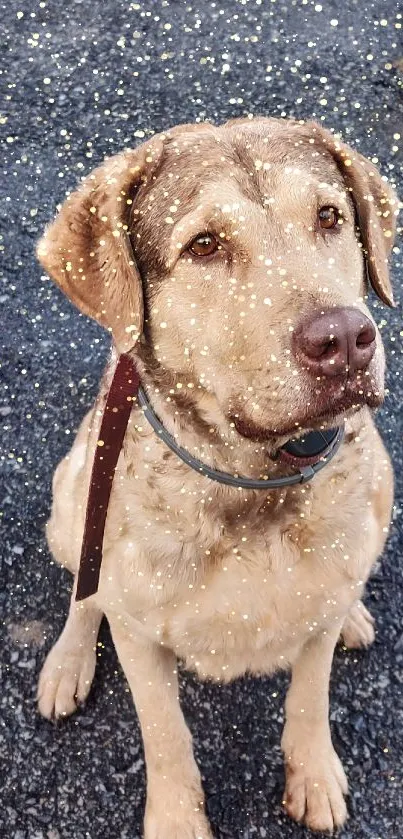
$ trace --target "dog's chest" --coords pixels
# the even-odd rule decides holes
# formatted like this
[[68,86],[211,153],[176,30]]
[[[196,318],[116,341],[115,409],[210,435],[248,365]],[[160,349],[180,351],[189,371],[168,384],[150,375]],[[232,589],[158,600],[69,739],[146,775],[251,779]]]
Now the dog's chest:
[[[328,563],[317,562],[309,551],[304,553],[288,534],[281,534],[275,527],[263,545],[262,538],[249,533],[247,541],[239,546],[228,546],[211,564],[205,563],[204,570],[199,569],[201,558],[196,545],[189,546],[189,556],[182,556],[182,574],[166,556],[166,562],[151,574],[144,569],[137,581],[137,597],[135,603],[129,591],[124,597],[125,608],[141,623],[141,629],[149,638],[169,647],[201,676],[226,681],[246,672],[270,672],[279,667],[288,665],[309,635],[345,614],[358,590],[346,585],[346,579],[335,560],[339,555],[337,548]],[[191,573],[185,573],[185,565],[191,569]]]
[[[357,513],[360,509],[361,526],[365,530],[364,491],[354,485],[348,504],[335,504],[341,485],[344,497],[350,492],[350,480],[343,475],[332,477],[329,469],[328,481],[316,481],[314,489],[301,490],[298,501],[282,505],[278,516],[274,508],[255,516],[252,505],[243,515],[232,515],[232,522],[190,503],[187,507],[178,492],[143,514],[140,528],[139,516],[129,510],[125,526],[115,545],[113,565],[105,562],[104,573],[108,596],[114,590],[119,608],[134,619],[139,630],[151,639],[172,649],[201,675],[227,680],[245,672],[269,672],[280,666],[287,666],[309,635],[343,618],[354,599],[360,596],[365,573],[366,553],[357,526]],[[122,522],[128,499],[128,491],[121,497],[126,506],[116,518]]]

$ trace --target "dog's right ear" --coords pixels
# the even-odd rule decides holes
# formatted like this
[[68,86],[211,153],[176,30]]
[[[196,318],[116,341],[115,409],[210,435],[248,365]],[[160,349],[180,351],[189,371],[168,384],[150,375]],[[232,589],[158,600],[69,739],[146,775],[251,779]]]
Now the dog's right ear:
[[353,149],[339,140],[321,125],[307,121],[303,128],[310,133],[310,141],[315,142],[332,156],[341,173],[354,205],[362,243],[367,260],[369,277],[372,287],[380,299],[388,306],[394,307],[393,293],[388,268],[388,258],[392,249],[396,231],[397,216],[399,209],[399,201],[397,195],[391,185],[383,180],[379,171],[370,161]]
[[162,155],[163,137],[156,137],[132,151],[126,151],[108,160],[85,179],[79,189],[67,198],[56,218],[46,230],[37,247],[38,259],[48,273],[82,312],[96,320],[110,331],[120,352],[126,352],[133,347],[143,330],[143,300],[141,279],[137,269],[128,236],[131,210],[138,187],[152,179]]

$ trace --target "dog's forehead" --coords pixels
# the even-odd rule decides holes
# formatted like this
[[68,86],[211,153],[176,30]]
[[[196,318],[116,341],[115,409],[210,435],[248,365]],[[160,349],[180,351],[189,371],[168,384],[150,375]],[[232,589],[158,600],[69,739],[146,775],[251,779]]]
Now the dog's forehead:
[[291,125],[273,120],[266,120],[255,125],[225,125],[218,128],[210,126],[190,131],[187,127],[171,135],[167,134],[163,161],[155,184],[164,190],[166,198],[180,198],[183,191],[189,200],[210,184],[217,184],[230,178],[233,184],[249,198],[258,202],[267,192],[268,186],[272,191],[288,182],[295,181],[311,185],[316,181],[344,186],[343,177],[330,153],[314,137],[310,137],[298,124]]
[[[282,218],[310,206],[323,185],[338,186],[338,195],[345,187],[343,179],[331,155],[318,140],[303,132],[298,125],[289,126],[273,120],[264,120],[262,124],[252,126],[231,124],[217,128],[213,126],[187,126],[177,128],[163,135],[163,151],[160,163],[151,180],[147,181],[139,192],[133,206],[131,225],[136,227],[137,247],[146,247],[146,261],[154,260],[169,247],[174,229],[193,214],[198,214],[199,229],[205,228],[207,219],[220,210],[233,216],[235,221],[242,216],[250,222],[255,215],[272,209]],[[332,199],[335,194],[328,191],[328,199]]]

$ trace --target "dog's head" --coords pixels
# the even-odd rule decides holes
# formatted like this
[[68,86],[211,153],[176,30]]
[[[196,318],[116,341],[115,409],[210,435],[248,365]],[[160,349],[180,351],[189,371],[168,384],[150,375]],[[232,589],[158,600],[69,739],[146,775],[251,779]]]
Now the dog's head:
[[300,430],[334,423],[364,403],[374,406],[382,402],[384,362],[380,335],[365,303],[368,279],[383,303],[394,305],[387,261],[393,242],[398,203],[393,191],[370,162],[315,123],[260,119],[232,121],[218,128],[209,125],[179,126],[109,160],[86,179],[78,191],[69,197],[37,247],[40,262],[77,306],[110,330],[120,351],[134,350],[190,397],[199,390],[214,395],[223,423],[252,439],[268,440],[293,436]]

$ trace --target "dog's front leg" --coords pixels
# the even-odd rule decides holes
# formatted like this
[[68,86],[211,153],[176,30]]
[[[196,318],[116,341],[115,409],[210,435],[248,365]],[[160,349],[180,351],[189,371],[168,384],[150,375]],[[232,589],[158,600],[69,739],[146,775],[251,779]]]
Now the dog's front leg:
[[344,823],[347,813],[344,796],[347,792],[347,780],[342,766],[332,744],[328,717],[329,703],[328,697],[330,672],[333,654],[340,630],[339,625],[326,632],[319,633],[305,644],[292,668],[292,679],[286,700],[286,719],[282,739],[282,746],[285,757],[286,782],[284,803],[289,815],[298,821],[303,820],[313,830],[332,830]]
[[213,839],[204,813],[203,794],[199,771],[193,755],[191,735],[187,727],[179,704],[176,657],[171,651],[138,635],[132,623],[116,616],[107,614],[116,650],[131,689],[140,723],[144,746],[147,776],[147,797],[144,826],[146,839]]
[[75,599],[77,576],[74,583],[69,612],[63,631],[49,653],[41,670],[38,687],[38,705],[40,713],[48,719],[68,716],[76,710],[77,704],[83,702],[89,693],[95,670],[97,637],[103,614],[92,598],[77,603]]

